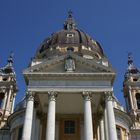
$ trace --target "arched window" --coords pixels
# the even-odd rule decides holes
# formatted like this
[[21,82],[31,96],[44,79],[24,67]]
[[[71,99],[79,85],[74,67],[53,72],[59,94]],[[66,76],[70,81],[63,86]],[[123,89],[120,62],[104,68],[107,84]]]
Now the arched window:
[[136,95],[137,107],[139,110],[140,108],[140,93],[137,93]]
[[1,94],[0,92],[0,110],[2,108],[4,96],[4,95],[3,91]]

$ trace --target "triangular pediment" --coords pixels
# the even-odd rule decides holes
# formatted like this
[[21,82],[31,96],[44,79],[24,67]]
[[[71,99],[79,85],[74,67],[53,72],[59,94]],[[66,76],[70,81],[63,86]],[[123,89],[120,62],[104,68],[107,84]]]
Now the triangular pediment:
[[66,67],[66,59],[70,57],[73,61],[74,65],[75,65],[72,71],[70,72],[79,73],[88,73],[99,72],[97,73],[102,72],[114,72],[112,68],[111,67],[103,66],[102,64],[95,62],[97,61],[91,60],[87,60],[87,59],[80,56],[74,55],[76,54],[72,54],[68,56],[68,55],[59,56],[59,57],[51,59],[52,60],[45,60],[39,64],[32,66],[26,69],[25,69],[23,73],[25,74],[26,73],[41,73],[39,72],[44,73],[62,73],[67,72]]

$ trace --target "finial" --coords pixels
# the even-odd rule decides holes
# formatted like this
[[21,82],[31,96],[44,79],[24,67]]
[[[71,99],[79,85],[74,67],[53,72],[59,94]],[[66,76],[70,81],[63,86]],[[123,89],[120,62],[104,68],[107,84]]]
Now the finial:
[[130,51],[128,54],[128,65],[132,65],[133,64],[132,53]]
[[72,10],[69,10],[68,13],[68,18],[72,18],[73,13]]
[[14,56],[13,52],[11,52],[9,57],[7,61],[9,66],[12,66],[13,62],[13,54]]
[[129,52],[128,55],[128,72],[131,73],[138,73],[139,71],[135,66],[133,63],[132,55],[133,54]]

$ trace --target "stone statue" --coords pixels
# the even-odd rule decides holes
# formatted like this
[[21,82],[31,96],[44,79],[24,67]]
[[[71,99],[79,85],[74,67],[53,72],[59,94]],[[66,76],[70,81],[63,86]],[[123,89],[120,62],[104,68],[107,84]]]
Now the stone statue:
[[68,72],[73,72],[75,69],[75,61],[70,57],[68,57],[65,61],[65,70]]

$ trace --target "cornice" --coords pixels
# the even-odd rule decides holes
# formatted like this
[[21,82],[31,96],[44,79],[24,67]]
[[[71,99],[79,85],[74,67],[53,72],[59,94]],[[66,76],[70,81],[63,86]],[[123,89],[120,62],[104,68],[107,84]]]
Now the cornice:
[[112,86],[101,86],[103,87],[99,86],[84,86],[86,87],[82,86],[68,86],[70,87],[62,86],[38,86],[40,87],[34,86],[28,86],[28,90],[31,91],[40,93],[45,94],[46,94],[47,91],[53,91],[62,93],[65,92],[69,92],[74,93],[76,92],[80,94],[84,91],[89,91],[94,93],[97,92],[108,92],[108,91],[112,92],[113,90]]
[[34,72],[30,73],[26,73],[24,76],[28,79],[48,79],[49,77],[53,78],[53,77],[57,79],[58,78],[64,78],[62,79],[70,78],[70,79],[78,77],[76,78],[81,79],[81,78],[96,79],[114,79],[115,77],[115,73],[53,73],[37,72]]

